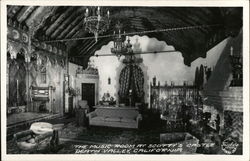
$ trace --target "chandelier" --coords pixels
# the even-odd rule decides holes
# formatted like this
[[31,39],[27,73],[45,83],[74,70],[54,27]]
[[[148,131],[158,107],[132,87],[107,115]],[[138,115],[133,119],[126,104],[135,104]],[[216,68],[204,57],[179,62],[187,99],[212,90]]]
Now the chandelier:
[[127,42],[126,44],[125,42],[126,38],[126,34],[124,30],[123,34],[121,34],[122,25],[119,21],[118,24],[115,25],[116,30],[114,31],[113,38],[114,46],[115,47],[111,48],[111,53],[115,54],[118,58],[119,60],[121,56],[124,55],[132,54],[133,52],[132,48],[132,44],[130,42],[129,36]]
[[102,13],[99,6],[98,6],[96,11],[96,7],[91,8],[90,11],[89,11],[88,7],[85,12],[85,16],[84,20],[85,30],[89,32],[89,33],[93,33],[95,37],[96,42],[99,34],[101,34],[106,31],[109,27],[110,22],[109,15],[109,10],[107,11],[107,15],[102,15],[103,11]]

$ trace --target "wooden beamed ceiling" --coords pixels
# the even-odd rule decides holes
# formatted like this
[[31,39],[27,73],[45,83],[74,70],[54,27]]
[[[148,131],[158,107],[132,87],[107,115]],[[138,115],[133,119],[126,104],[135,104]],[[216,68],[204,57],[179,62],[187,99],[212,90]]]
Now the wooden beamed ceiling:
[[[169,45],[173,45],[177,51],[181,52],[184,58],[184,63],[189,66],[191,62],[199,57],[206,57],[206,52],[211,48],[224,39],[229,36],[236,36],[241,28],[242,26],[242,8],[224,7],[128,7],[124,6],[122,7],[102,7],[101,9],[110,11],[110,15],[111,23],[110,27],[103,35],[112,34],[115,29],[115,25],[119,20],[123,25],[124,29],[127,33],[169,28],[176,28],[188,26],[209,25],[219,24],[219,26],[212,28],[199,28],[183,30],[177,30],[162,32],[147,33],[146,36],[156,38],[161,41],[165,41]],[[91,37],[94,35],[84,30],[83,19],[84,21],[84,14],[87,6],[7,6],[7,16],[13,20],[25,25],[30,26],[30,25],[34,19],[37,23],[36,30],[34,37],[40,41],[47,41],[87,37]],[[89,57],[93,55],[96,51],[109,42],[113,40],[110,36],[105,38],[99,38],[97,43],[94,39],[75,40],[64,42],[68,49],[70,61],[83,66],[86,67]]]

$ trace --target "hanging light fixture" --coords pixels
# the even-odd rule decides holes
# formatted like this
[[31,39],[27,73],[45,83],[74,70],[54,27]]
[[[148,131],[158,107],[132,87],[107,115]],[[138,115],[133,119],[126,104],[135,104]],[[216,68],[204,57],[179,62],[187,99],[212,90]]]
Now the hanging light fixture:
[[85,12],[85,16],[84,20],[85,30],[88,31],[90,32],[88,33],[93,33],[97,42],[98,39],[98,35],[101,34],[106,31],[109,27],[110,21],[109,16],[110,14],[108,9],[107,14],[108,15],[102,15],[101,12],[102,14],[100,7],[98,6],[96,11],[96,7],[91,8],[91,11],[87,8]]
[[114,46],[115,47],[111,48],[111,53],[115,54],[118,58],[119,60],[122,55],[126,55],[128,53],[132,51],[132,44],[131,46],[130,41],[128,37],[128,42],[129,43],[125,44],[126,36],[126,34],[124,30],[122,35],[121,32],[122,29],[122,24],[119,22],[118,22],[115,27],[117,29],[114,31],[113,38]]

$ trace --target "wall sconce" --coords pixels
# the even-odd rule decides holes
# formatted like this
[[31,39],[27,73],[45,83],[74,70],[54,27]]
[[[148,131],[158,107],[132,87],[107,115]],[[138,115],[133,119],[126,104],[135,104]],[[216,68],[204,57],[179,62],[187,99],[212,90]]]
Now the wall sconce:
[[77,78],[81,78],[82,70],[82,68],[78,66],[77,70],[76,71],[76,76]]
[[108,81],[108,85],[112,84],[111,83],[111,78],[109,76]]
[[64,74],[64,78],[65,82],[68,82],[69,80],[69,76],[66,74]]

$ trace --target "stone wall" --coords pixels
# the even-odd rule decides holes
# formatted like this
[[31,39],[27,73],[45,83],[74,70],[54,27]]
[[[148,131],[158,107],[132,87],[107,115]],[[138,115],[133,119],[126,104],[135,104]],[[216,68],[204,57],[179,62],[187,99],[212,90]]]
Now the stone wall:
[[230,62],[229,56],[230,52],[230,48],[233,47],[234,54],[242,54],[242,31],[237,37],[233,38],[229,38],[228,42],[223,51],[222,52],[220,57],[214,69],[210,78],[204,86],[204,90],[203,93],[206,100],[203,105],[212,107],[217,110],[219,114],[221,119],[220,126],[220,133],[226,135],[237,135],[240,141],[242,141],[243,129],[243,87],[229,87],[230,83],[232,79],[232,68]]

